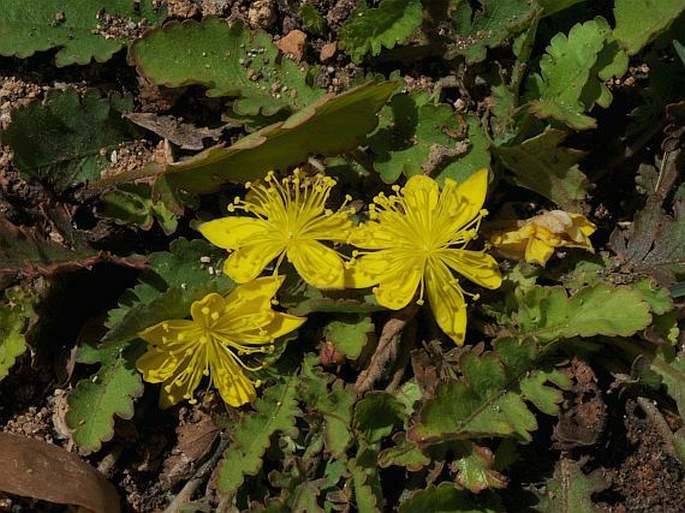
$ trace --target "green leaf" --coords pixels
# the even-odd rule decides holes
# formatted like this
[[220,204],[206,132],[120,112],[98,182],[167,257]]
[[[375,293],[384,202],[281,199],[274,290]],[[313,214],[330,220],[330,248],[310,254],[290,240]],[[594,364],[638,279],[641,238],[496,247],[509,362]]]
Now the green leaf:
[[583,152],[569,148],[559,146],[567,136],[564,131],[549,128],[544,132],[515,146],[500,146],[495,150],[505,166],[513,172],[515,183],[534,191],[548,198],[564,209],[572,210],[587,197],[587,178],[579,168],[578,163],[583,156]]
[[382,47],[391,49],[397,44],[404,44],[415,30],[420,27],[422,20],[421,0],[381,0],[377,8],[368,8],[364,0],[351,14],[340,28],[338,36],[340,48],[344,50],[352,58],[353,62],[359,64],[367,53],[376,56],[380,54]]
[[291,375],[283,382],[275,385],[265,390],[263,396],[253,403],[254,412],[243,416],[235,427],[232,436],[232,442],[219,465],[217,479],[218,488],[223,495],[234,495],[242,484],[246,476],[254,476],[262,469],[264,453],[271,443],[271,437],[277,433],[281,433],[288,436],[295,436],[297,432],[295,425],[295,420],[301,413],[297,405],[297,383],[299,379],[297,375]]
[[443,482],[437,486],[430,484],[424,489],[413,493],[399,506],[399,513],[413,513],[417,512],[426,513],[501,513],[505,510],[496,496],[487,496],[475,495],[465,490],[457,488],[453,483]]
[[666,388],[668,395],[674,399],[681,415],[685,415],[685,358],[682,353],[674,357],[669,349],[664,351],[659,351],[655,357],[650,362],[650,370],[654,372],[661,377],[662,382]]
[[339,317],[325,326],[323,336],[335,345],[335,349],[351,360],[356,360],[360,355],[369,340],[370,336],[375,333],[375,327],[369,316],[349,316],[345,317]]
[[348,466],[348,470],[351,476],[354,489],[355,501],[358,513],[382,513],[384,502],[376,463],[377,457],[377,451],[364,447],[360,449],[356,458],[349,460]]
[[660,34],[666,31],[671,24],[685,9],[685,0],[670,0],[666,1],[656,0],[614,0],[614,15],[616,22],[614,33],[615,37],[630,55],[635,55],[646,45],[652,41]]
[[495,436],[504,437],[513,436],[524,443],[531,440],[530,432],[537,430],[537,421],[524,401],[529,401],[545,413],[558,414],[558,404],[562,399],[561,393],[545,383],[550,382],[559,387],[567,388],[571,383],[558,371],[543,371],[535,363],[537,350],[534,342],[520,343],[513,339],[499,340],[495,352],[487,353],[479,357],[472,353],[465,354],[460,363],[463,379],[444,381],[438,384],[432,397],[428,398],[413,419],[407,437],[421,445],[438,443],[448,440],[459,440]]
[[98,91],[90,90],[82,97],[73,89],[62,90],[54,89],[48,93],[44,102],[35,101],[14,111],[12,115],[12,122],[2,134],[3,144],[9,145],[14,153],[14,162],[24,178],[28,181],[34,180],[49,184],[57,191],[61,192],[71,187],[100,179],[101,172],[109,165],[109,152],[123,143],[130,142],[141,136],[141,132],[121,115],[123,111],[133,109],[131,98],[123,98],[115,94],[104,98]]
[[592,503],[591,494],[605,489],[607,485],[603,480],[599,470],[587,475],[583,474],[578,463],[563,457],[556,465],[553,477],[548,482],[546,486],[547,493],[535,510],[540,513],[557,513],[561,511],[572,511],[576,513],[599,513],[605,510]]
[[302,3],[299,9],[299,13],[302,20],[302,24],[306,31],[312,35],[321,36],[325,34],[327,30],[326,20],[318,11],[315,7],[307,3]]
[[78,237],[71,249],[51,239],[34,227],[16,226],[6,219],[0,217],[0,274],[32,276],[39,273],[44,274],[50,274],[58,270],[88,268],[106,257],[89,246]]
[[151,197],[152,192],[149,184],[122,184],[117,189],[102,195],[102,209],[100,215],[114,220],[117,224],[128,225],[134,225],[144,230],[149,230],[156,219],[159,223],[165,234],[170,235],[176,231],[178,224],[178,220],[174,213],[170,212],[162,202],[154,202]]
[[657,315],[661,315],[673,310],[674,304],[668,289],[658,286],[654,280],[646,278],[648,279],[642,279],[632,284],[631,285],[633,289],[640,293],[642,297],[649,305],[651,311]]
[[307,405],[319,413],[324,420],[324,441],[327,451],[334,457],[339,458],[344,456],[346,450],[351,443],[352,439],[350,428],[352,413],[353,398],[351,392],[338,382],[329,388],[329,383],[334,377],[322,373],[315,365],[319,359],[313,355],[308,355],[303,363],[300,386],[301,394]]
[[20,289],[6,289],[5,294],[6,300],[0,304],[0,382],[6,377],[17,358],[25,352],[27,348],[24,334],[28,320],[33,316],[32,299]]
[[87,64],[93,59],[98,62],[104,62],[108,60],[127,43],[131,36],[121,35],[114,37],[106,31],[108,25],[117,26],[124,26],[132,22],[139,32],[152,23],[160,23],[165,17],[165,9],[154,9],[152,0],[143,0],[137,3],[130,0],[109,0],[105,2],[95,2],[91,0],[71,0],[67,2],[60,0],[4,0],[3,5],[3,12],[0,18],[0,55],[23,58],[31,56],[36,52],[59,48],[55,56],[56,66],[61,67],[73,64]]
[[452,23],[450,30],[450,36],[454,41],[449,47],[447,57],[452,58],[457,55],[464,55],[468,64],[481,62],[486,59],[487,48],[494,48],[503,45],[508,38],[526,28],[538,14],[538,9],[535,3],[528,0],[478,0],[480,7],[475,11],[470,2],[459,2],[451,15]]
[[563,10],[568,8],[578,3],[583,2],[588,0],[536,0],[536,3],[543,9],[545,16],[549,16]]
[[391,435],[394,431],[402,426],[405,418],[403,405],[392,395],[385,392],[373,391],[366,394],[356,405],[354,415],[353,425],[355,429],[364,439],[368,444],[374,444],[379,442],[384,438]]
[[507,484],[507,478],[492,468],[495,462],[495,458],[492,452],[488,448],[479,446],[468,441],[463,441],[458,444],[457,453],[453,462],[450,466],[452,471],[456,473],[456,482],[473,493],[479,493],[487,489],[499,489],[506,488]]
[[334,97],[325,97],[285,120],[248,135],[228,148],[214,147],[184,161],[167,165],[162,176],[154,186],[158,189],[161,183],[175,191],[182,190],[192,193],[215,193],[224,182],[238,183],[262,177],[271,169],[282,170],[305,161],[312,153],[330,156],[354,149],[363,141],[366,134],[375,128],[378,122],[376,114],[396,87],[394,82],[371,82]]
[[627,286],[615,286],[603,283],[583,288],[569,297],[563,287],[536,287],[526,293],[520,301],[517,317],[520,336],[528,336],[540,341],[548,342],[563,338],[571,338],[576,336],[591,337],[599,334],[609,336],[629,336],[649,325],[652,319],[649,305],[640,293]]
[[596,128],[596,120],[584,114],[592,108],[596,103],[606,108],[611,102],[611,93],[603,82],[612,76],[620,76],[627,70],[628,57],[617,45],[613,39],[609,25],[602,17],[573,26],[568,35],[560,33],[553,37],[540,63],[541,75],[532,74],[529,85],[530,111],[540,118],[552,118],[578,130]]
[[342,291],[328,290],[321,290],[307,284],[302,280],[298,278],[292,281],[287,279],[279,292],[279,300],[281,305],[294,315],[305,316],[315,312],[321,312],[345,314],[364,314],[384,309],[377,304],[373,295],[364,292],[349,290]]
[[184,23],[172,22],[148,33],[130,47],[130,56],[143,76],[155,83],[169,87],[180,87],[195,84],[207,86],[207,96],[214,97],[226,96],[235,98],[232,108],[238,116],[272,116],[283,110],[290,111],[299,110],[321,97],[325,91],[312,86],[310,74],[305,65],[299,64],[290,59],[280,59],[278,50],[267,33],[259,30],[253,33],[240,22],[236,22],[229,26],[225,21],[217,18],[205,18],[200,22],[187,19]]
[[82,450],[93,452],[99,450],[102,442],[110,440],[114,433],[114,416],[126,419],[132,418],[134,411],[134,400],[142,395],[144,389],[141,378],[131,359],[117,353],[103,351],[98,356],[102,365],[96,374],[80,381],[68,398],[69,409],[66,418],[67,425],[73,430],[73,438]]
[[403,174],[407,177],[428,172],[441,182],[447,177],[462,182],[474,172],[490,164],[490,156],[488,151],[489,143],[476,116],[470,116],[465,120],[456,116],[452,107],[445,104],[432,104],[426,92],[394,94],[389,104],[381,110],[379,128],[367,138],[369,147],[374,154],[374,167],[385,183],[393,183]]
[[422,452],[418,445],[406,439],[405,433],[401,432],[393,436],[393,440],[396,445],[383,450],[378,454],[378,463],[381,468],[386,468],[390,466],[401,466],[412,472],[417,472],[430,464],[432,460]]

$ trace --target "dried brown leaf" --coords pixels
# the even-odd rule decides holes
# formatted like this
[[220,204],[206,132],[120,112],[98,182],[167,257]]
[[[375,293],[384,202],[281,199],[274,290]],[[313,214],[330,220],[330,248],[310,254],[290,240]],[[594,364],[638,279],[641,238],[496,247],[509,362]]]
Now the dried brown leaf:
[[2,465],[0,465],[0,491],[59,504],[80,506],[93,513],[120,513],[119,498],[115,489],[98,471],[75,455],[59,447],[39,441],[5,433],[0,433],[0,454],[2,454]]

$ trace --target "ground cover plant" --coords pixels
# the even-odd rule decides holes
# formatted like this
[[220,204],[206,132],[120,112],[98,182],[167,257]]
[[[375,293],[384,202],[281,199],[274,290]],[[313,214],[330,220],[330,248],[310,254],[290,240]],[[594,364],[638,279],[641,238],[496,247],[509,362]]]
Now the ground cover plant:
[[685,185],[683,181],[685,0],[336,0],[115,0],[7,0],[0,14],[0,451],[0,511],[183,512],[512,512],[681,511],[685,500],[685,371],[682,328],[685,269]]

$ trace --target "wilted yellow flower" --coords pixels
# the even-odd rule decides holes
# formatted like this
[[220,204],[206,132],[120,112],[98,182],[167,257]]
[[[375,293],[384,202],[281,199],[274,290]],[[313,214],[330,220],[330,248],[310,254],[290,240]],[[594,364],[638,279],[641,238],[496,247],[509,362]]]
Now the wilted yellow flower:
[[194,302],[191,307],[192,320],[167,320],[150,327],[139,333],[140,337],[150,345],[146,353],[138,359],[136,365],[146,381],[153,383],[163,383],[159,404],[165,408],[185,399],[194,404],[193,393],[200,383],[203,376],[210,376],[210,384],[215,386],[226,403],[236,407],[253,400],[256,396],[255,385],[245,374],[244,370],[253,371],[259,370],[261,366],[249,367],[239,357],[274,351],[273,340],[298,328],[306,319],[273,311],[272,300],[285,277],[274,276],[261,278],[235,288],[225,297],[215,293],[208,294],[202,300]]
[[589,236],[596,230],[596,226],[582,215],[570,213],[560,210],[553,210],[524,221],[519,221],[517,230],[496,234],[491,237],[491,242],[504,257],[521,260],[525,258],[526,261],[544,266],[554,252],[555,248],[563,247],[576,248],[581,248],[594,253]]
[[401,309],[411,302],[418,290],[418,303],[422,304],[426,294],[438,325],[458,344],[463,344],[467,322],[464,292],[453,271],[484,287],[495,289],[501,285],[501,277],[496,261],[483,251],[471,251],[463,249],[468,242],[476,238],[481,219],[487,212],[481,209],[487,192],[488,170],[482,169],[460,184],[448,178],[441,192],[437,183],[426,175],[411,176],[404,188],[394,187],[396,195],[386,196],[381,193],[370,207],[370,220],[352,231],[351,243],[365,251],[356,252],[348,273],[349,285],[358,289],[377,285],[373,290],[379,304],[391,309]]
[[320,241],[346,242],[352,223],[349,217],[350,211],[343,206],[337,211],[328,210],[325,205],[336,180],[320,174],[313,177],[302,177],[298,169],[293,176],[279,181],[271,171],[262,182],[245,185],[250,190],[244,201],[236,197],[235,204],[229,206],[229,213],[239,209],[256,216],[230,216],[201,224],[198,229],[213,245],[232,251],[224,265],[224,272],[239,284],[255,279],[271,261],[277,258],[276,270],[286,256],[303,279],[311,285],[320,288],[340,289],[344,287],[344,263],[340,254]]

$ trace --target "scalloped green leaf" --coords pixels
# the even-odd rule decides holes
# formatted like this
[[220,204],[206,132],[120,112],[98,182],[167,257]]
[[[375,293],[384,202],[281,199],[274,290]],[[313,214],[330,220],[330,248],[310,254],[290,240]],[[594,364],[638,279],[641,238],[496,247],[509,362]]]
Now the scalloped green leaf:
[[360,356],[362,351],[368,342],[371,335],[375,333],[375,326],[369,316],[351,316],[344,317],[340,316],[337,320],[332,321],[325,326],[323,334],[326,339],[334,344],[336,350],[352,360],[356,360]]
[[465,490],[457,488],[454,483],[444,482],[437,486],[430,484],[424,489],[413,493],[400,504],[399,513],[413,513],[417,512],[426,513],[502,513],[506,511],[496,495],[475,495]]
[[66,418],[66,423],[73,432],[73,438],[82,450],[93,452],[100,449],[102,443],[113,438],[115,416],[125,419],[132,418],[134,411],[134,400],[142,395],[144,388],[139,372],[135,369],[134,360],[118,353],[102,351],[97,358],[103,363],[97,373],[90,378],[81,380],[68,398],[69,409]]
[[461,440],[485,437],[513,437],[523,442],[531,441],[531,432],[537,429],[537,421],[525,402],[531,402],[544,413],[558,414],[558,404],[563,398],[557,388],[567,388],[571,382],[558,371],[546,371],[536,366],[537,346],[533,341],[519,342],[512,338],[498,341],[495,352],[490,352],[480,356],[468,352],[459,363],[463,376],[460,380],[453,379],[439,383],[435,389],[433,396],[428,398],[412,419],[407,438],[424,446],[451,440]]
[[377,460],[377,451],[365,447],[360,449],[356,457],[349,460],[348,465],[348,470],[351,476],[352,485],[354,490],[354,497],[357,510],[361,513],[381,513],[383,510],[384,501],[378,473]]
[[384,438],[391,435],[395,430],[403,426],[405,417],[404,406],[393,395],[386,392],[374,391],[368,393],[356,404],[354,413],[353,426],[357,433],[369,444],[374,444],[379,442]]
[[31,56],[36,52],[56,48],[60,49],[55,56],[56,66],[61,67],[73,64],[85,65],[94,60],[98,62],[106,62],[129,41],[126,37],[114,37],[107,33],[108,26],[123,27],[130,23],[134,23],[139,31],[152,24],[162,22],[166,15],[164,9],[155,9],[151,0],[143,0],[136,2],[129,0],[110,0],[103,2],[88,0],[71,0],[67,2],[60,0],[3,0],[3,14],[0,18],[0,55],[23,58]]
[[540,341],[548,342],[562,338],[589,337],[597,335],[616,336],[629,336],[647,327],[652,321],[650,306],[643,298],[642,294],[628,286],[614,286],[603,282],[596,285],[582,288],[569,297],[563,287],[536,287],[527,292],[520,300],[517,316],[520,336],[528,336]]
[[302,414],[297,405],[297,384],[299,379],[298,375],[291,375],[283,382],[270,387],[264,391],[263,396],[253,403],[254,412],[243,416],[233,430],[231,444],[225,452],[218,468],[217,481],[218,488],[223,495],[234,495],[243,483],[246,476],[254,476],[262,469],[264,453],[271,443],[271,437],[278,432],[288,436],[295,436],[297,432],[295,425],[296,418]]
[[516,184],[532,190],[553,201],[562,208],[572,210],[587,197],[588,180],[583,172],[579,168],[578,163],[584,155],[582,151],[560,146],[567,136],[565,132],[555,129],[549,128],[544,132],[517,145],[497,147],[496,151],[502,162],[514,174],[513,179]]
[[301,394],[305,402],[323,418],[324,424],[323,436],[326,449],[333,457],[339,458],[344,456],[346,450],[352,442],[351,424],[353,399],[351,392],[338,382],[329,387],[329,383],[334,377],[321,372],[315,365],[319,361],[315,355],[308,355],[303,363],[300,386]]
[[152,191],[148,184],[141,183],[137,184],[121,184],[118,188],[103,195],[101,199],[102,203],[100,215],[113,220],[118,224],[136,226],[143,230],[151,229],[156,219],[165,234],[170,235],[175,232],[178,226],[178,220],[175,214],[169,211],[164,203],[153,201],[151,197]]
[[487,489],[499,489],[506,488],[508,482],[507,478],[492,468],[495,462],[495,456],[489,448],[476,445],[468,441],[459,442],[454,461],[450,466],[452,471],[456,473],[455,480],[462,486],[473,493],[479,493]]
[[352,150],[362,143],[366,134],[375,128],[378,122],[376,114],[396,87],[394,82],[370,82],[333,97],[326,96],[285,120],[248,135],[228,148],[214,147],[184,161],[167,165],[155,185],[155,189],[168,188],[173,191],[183,190],[192,193],[215,193],[224,182],[238,183],[263,177],[271,169],[281,170],[305,161],[312,154],[329,156]]
[[122,118],[122,112],[133,109],[131,97],[122,97],[116,94],[106,97],[95,90],[88,90],[81,98],[75,89],[58,90],[50,90],[43,102],[35,101],[12,112],[12,123],[2,133],[3,144],[9,145],[14,153],[14,163],[26,180],[47,183],[59,192],[80,184],[99,180],[103,170],[110,165],[109,152],[123,143],[131,142],[142,136],[142,132],[127,120]]
[[189,20],[182,23],[174,22],[149,32],[130,47],[130,58],[143,76],[155,83],[169,87],[179,87],[196,84],[206,86],[208,97],[235,97],[232,107],[233,111],[240,116],[272,116],[283,110],[296,111],[320,98],[326,91],[312,85],[312,76],[306,65],[297,63],[290,59],[280,59],[279,51],[268,34],[262,31],[252,32],[239,21],[229,25],[223,20],[216,18],[206,18],[201,21]]
[[374,56],[379,55],[383,47],[391,49],[398,44],[404,44],[416,29],[420,27],[422,20],[421,0],[383,0],[374,8],[369,8],[364,0],[351,14],[340,28],[338,36],[340,48],[348,54],[355,63],[360,64],[365,55],[369,53]]
[[571,511],[579,513],[599,513],[605,510],[592,502],[591,495],[605,489],[607,485],[604,481],[599,470],[587,475],[583,473],[578,462],[563,458],[556,464],[553,477],[547,482],[545,495],[534,510],[540,513],[557,513],[563,511]]
[[668,395],[674,399],[681,415],[685,415],[685,357],[682,353],[675,356],[671,350],[665,350],[659,352],[650,362],[649,369],[661,377],[662,382],[666,388]]
[[27,349],[24,333],[28,319],[33,316],[32,302],[29,296],[18,289],[7,289],[4,294],[6,301],[0,304],[0,382],[7,376],[17,357],[21,356]]
[[529,81],[529,90],[527,94],[531,113],[542,119],[552,118],[577,130],[596,128],[596,119],[584,114],[596,104],[606,108],[611,103],[612,95],[604,83],[611,76],[620,76],[627,70],[628,58],[624,51],[619,48],[614,39],[609,26],[604,18],[598,17],[592,20],[573,26],[567,36],[561,32],[554,36],[540,62],[541,74],[532,74]]
[[448,58],[452,58],[457,55],[463,55],[469,64],[477,63],[485,60],[488,48],[494,48],[502,45],[512,36],[525,29],[539,13],[539,9],[535,3],[528,0],[478,0],[479,9],[472,8],[473,2],[461,2],[456,5],[451,16],[452,24],[450,31],[452,41],[448,50]]
[[635,55],[646,45],[652,41],[660,34],[666,31],[674,20],[685,10],[685,0],[670,0],[666,1],[654,0],[614,0],[614,15],[616,22],[614,33],[615,37],[626,50],[629,55]]
[[394,95],[389,103],[381,110],[379,128],[368,137],[367,143],[373,154],[374,167],[385,183],[394,183],[403,173],[406,177],[429,172],[441,183],[446,177],[462,182],[474,172],[490,165],[489,143],[478,120],[474,115],[463,119],[456,115],[453,108],[446,104],[433,104],[425,91],[408,94],[402,93]]
[[396,445],[385,449],[380,452],[378,456],[378,463],[381,468],[386,468],[392,466],[401,466],[412,472],[417,472],[430,464],[432,460],[422,452],[420,447],[411,441],[406,439],[406,435],[403,431],[393,436],[393,440]]

